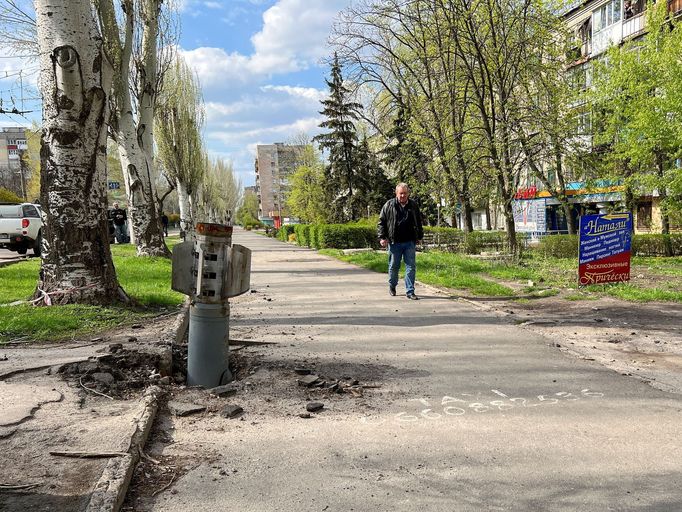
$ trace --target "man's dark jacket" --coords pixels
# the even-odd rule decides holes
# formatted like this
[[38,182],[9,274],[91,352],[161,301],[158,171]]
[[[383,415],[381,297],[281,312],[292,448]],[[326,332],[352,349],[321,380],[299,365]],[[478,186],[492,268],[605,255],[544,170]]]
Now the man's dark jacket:
[[110,214],[113,221],[115,225],[120,226],[125,224],[127,220],[127,215],[126,211],[120,208],[112,209]]
[[[397,198],[392,198],[386,202],[382,208],[377,228],[378,239],[388,239],[390,243],[395,243],[396,235],[397,220],[400,206]],[[418,205],[409,198],[405,208],[407,209],[408,219],[414,227],[415,241],[423,239],[422,217]]]

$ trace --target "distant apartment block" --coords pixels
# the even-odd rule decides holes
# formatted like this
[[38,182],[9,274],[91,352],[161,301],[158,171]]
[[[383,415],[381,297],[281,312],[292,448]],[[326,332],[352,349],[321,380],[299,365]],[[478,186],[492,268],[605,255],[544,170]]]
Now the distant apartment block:
[[25,185],[28,178],[22,168],[21,155],[27,148],[26,129],[22,127],[6,127],[0,129],[0,186],[16,193],[20,196],[24,196]]
[[279,227],[289,215],[286,205],[289,189],[289,179],[300,164],[306,145],[289,145],[282,143],[277,143],[270,145],[257,145],[255,166],[256,178],[256,190],[259,201],[259,220],[263,223]]

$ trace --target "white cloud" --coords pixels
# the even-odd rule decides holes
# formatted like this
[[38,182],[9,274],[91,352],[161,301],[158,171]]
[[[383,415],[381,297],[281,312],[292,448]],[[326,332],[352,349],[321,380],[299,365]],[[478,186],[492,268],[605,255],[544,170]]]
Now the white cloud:
[[[320,101],[327,97],[327,88],[310,87],[309,82],[311,73],[297,73],[319,66],[321,59],[329,55],[331,51],[327,43],[333,22],[339,11],[348,6],[351,0],[278,0],[263,12],[261,28],[251,37],[252,48],[250,52],[235,52],[215,47],[203,47],[181,51],[198,75],[206,98],[206,125],[205,140],[210,153],[216,155],[229,155],[244,185],[251,185],[255,181],[254,166],[255,149],[257,145],[288,141],[302,132],[312,136],[321,131]],[[222,20],[229,24],[239,19],[238,10],[268,3],[268,0],[232,0],[230,8],[220,13]],[[299,78],[293,83],[286,83],[286,74],[296,72]],[[312,83],[318,86],[325,71],[320,68],[319,77]]]
[[268,64],[273,61],[273,56],[283,56],[295,70],[304,69],[328,54],[328,49],[325,43],[333,23],[339,11],[348,5],[348,0],[329,0],[313,3],[308,0],[280,0],[263,14],[263,29],[252,37],[252,41],[255,51],[253,58],[263,68],[268,69]]
[[205,1],[204,4],[207,8],[212,9],[223,9],[224,5],[219,2],[211,1]]
[[220,48],[201,47],[191,51],[181,50],[179,51],[197,73],[201,84],[205,87],[213,87],[217,85],[224,85],[232,82],[243,83],[250,82],[253,78],[254,74],[250,67],[249,58],[236,52],[228,54],[224,49]]
[[[235,52],[229,54],[220,48],[204,47],[184,51],[183,54],[198,73],[202,84],[209,87],[217,85],[226,79],[237,80],[241,83],[254,83],[276,74],[282,74],[304,70],[316,64],[330,53],[326,44],[333,22],[339,11],[348,5],[350,0],[327,0],[313,4],[307,0],[280,0],[263,13],[263,25],[260,31],[252,36],[253,51],[249,56]],[[227,15],[225,22],[232,23],[233,17]]]
[[272,91],[277,92],[281,92],[293,97],[300,98],[318,103],[328,96],[328,92],[314,88],[287,86],[281,86],[267,85],[260,88],[265,92]]

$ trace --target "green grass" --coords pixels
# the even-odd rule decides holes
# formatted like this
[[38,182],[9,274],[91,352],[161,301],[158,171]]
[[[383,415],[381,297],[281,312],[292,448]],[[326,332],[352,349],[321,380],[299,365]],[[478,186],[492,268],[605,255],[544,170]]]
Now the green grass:
[[[112,252],[119,282],[124,289],[141,307],[119,306],[109,307],[74,305],[43,307],[34,307],[28,304],[9,306],[0,306],[0,342],[17,339],[50,341],[82,336],[123,324],[138,321],[157,314],[163,309],[176,307],[183,302],[185,296],[170,289],[171,261],[165,258],[139,258],[135,256],[136,251],[134,245],[113,245]],[[28,299],[34,291],[37,283],[40,261],[34,259],[0,268],[0,305]],[[170,239],[168,244],[171,248],[178,240]]]
[[31,260],[0,268],[0,304],[4,304],[27,299],[34,291],[36,287],[40,265],[40,260],[36,259]]
[[650,302],[654,301],[671,302],[682,302],[682,290],[678,287],[673,290],[666,290],[659,287],[649,288],[640,288],[631,283],[617,283],[609,285],[595,285],[587,287],[590,292],[613,297],[623,300],[635,302]]
[[[476,296],[517,297],[522,294],[539,298],[557,295],[562,290],[570,290],[564,297],[568,300],[595,300],[606,295],[627,301],[640,302],[659,301],[682,302],[682,267],[682,258],[654,258],[636,257],[632,259],[633,274],[643,271],[652,276],[669,277],[663,284],[653,287],[641,286],[634,282],[580,288],[577,283],[578,265],[575,258],[554,258],[541,256],[532,252],[526,254],[519,264],[504,264],[486,261],[459,254],[434,252],[417,253],[417,279],[427,284],[466,291]],[[382,273],[387,273],[387,255],[383,252],[360,253],[345,255],[339,250],[321,250],[320,253]],[[517,294],[503,282],[514,283],[524,286]],[[534,282],[534,286],[525,286],[529,280]]]
[[682,257],[661,258],[651,257],[633,257],[631,264],[634,267],[643,267],[652,272],[659,275],[677,277],[682,278]]
[[[491,268],[491,264],[460,255],[448,253],[429,252],[417,254],[418,279],[423,283],[443,287],[468,291],[475,295],[482,296],[514,296],[513,290],[496,282],[486,279],[482,274]],[[346,255],[340,250],[324,249],[319,252],[368,269],[376,272],[387,273],[388,259],[385,252],[369,252]],[[404,265],[401,265],[401,276],[404,275]]]

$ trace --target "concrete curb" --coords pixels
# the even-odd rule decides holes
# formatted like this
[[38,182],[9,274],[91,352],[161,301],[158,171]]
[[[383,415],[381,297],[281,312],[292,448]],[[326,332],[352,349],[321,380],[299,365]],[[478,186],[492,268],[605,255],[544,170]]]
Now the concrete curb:
[[[158,400],[164,392],[159,386],[152,386],[145,391],[138,413],[134,416],[135,429],[131,436],[128,452],[125,456],[110,459],[94,489],[85,512],[119,512],[126,495],[136,466],[140,459],[140,453],[146,443],[158,410]],[[172,328],[175,333],[170,344],[181,344],[188,327],[190,302],[188,298],[175,318]]]
[[0,268],[22,262],[23,261],[28,261],[27,257],[26,259],[16,259],[1,261],[0,264]]
[[134,470],[140,458],[140,452],[143,448],[147,440],[158,409],[158,400],[164,391],[157,386],[152,386],[146,390],[142,402],[134,420],[135,428],[131,438],[128,453],[124,456],[110,459],[94,489],[85,512],[118,512],[124,500],[133,475]]
[[182,342],[187,331],[189,326],[189,318],[190,300],[188,297],[183,304],[173,324],[172,329],[175,333],[172,343],[176,345],[182,344]]

